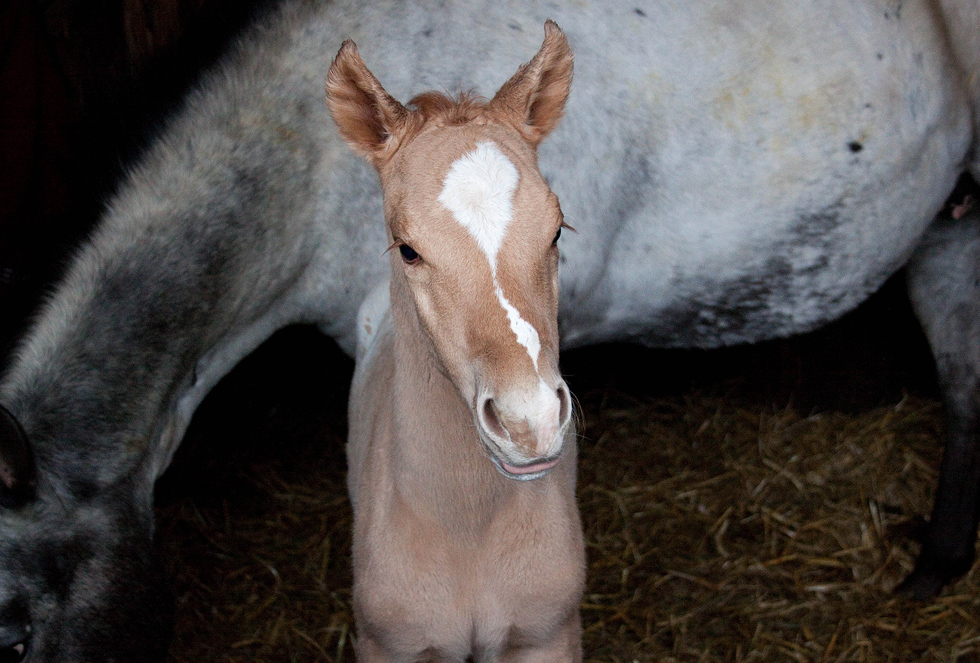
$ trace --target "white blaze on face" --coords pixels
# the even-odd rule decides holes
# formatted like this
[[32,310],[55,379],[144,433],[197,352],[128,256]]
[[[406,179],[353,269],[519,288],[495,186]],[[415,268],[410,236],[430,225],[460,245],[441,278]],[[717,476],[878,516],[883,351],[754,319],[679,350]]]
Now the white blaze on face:
[[507,315],[511,328],[520,344],[525,347],[537,372],[540,341],[536,330],[506,298],[497,280],[497,257],[513,214],[512,202],[519,180],[518,170],[493,142],[480,142],[475,149],[456,160],[451,166],[445,178],[443,190],[437,199],[471,235],[483,251],[489,261],[496,296]]

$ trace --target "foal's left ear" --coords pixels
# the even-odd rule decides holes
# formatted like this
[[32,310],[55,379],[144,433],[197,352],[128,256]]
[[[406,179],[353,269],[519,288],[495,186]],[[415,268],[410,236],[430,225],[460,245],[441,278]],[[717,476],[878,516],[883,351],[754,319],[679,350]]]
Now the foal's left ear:
[[549,19],[545,24],[545,38],[540,50],[531,61],[521,66],[513,77],[501,87],[491,102],[491,107],[501,112],[520,132],[530,144],[536,147],[557,125],[561,117],[570,90],[573,66],[573,56],[564,33],[555,22]]
[[342,45],[328,72],[325,89],[328,108],[341,134],[352,148],[380,168],[397,149],[400,134],[406,123],[409,113],[404,106],[388,94],[363,61],[353,41],[347,40]]

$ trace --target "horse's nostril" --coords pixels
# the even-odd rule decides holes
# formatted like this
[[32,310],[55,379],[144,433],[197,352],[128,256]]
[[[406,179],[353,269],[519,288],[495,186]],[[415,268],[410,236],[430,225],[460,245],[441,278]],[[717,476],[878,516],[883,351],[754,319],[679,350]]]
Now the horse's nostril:
[[19,663],[25,659],[28,649],[28,639],[0,648],[0,663]]
[[492,398],[487,398],[484,402],[482,408],[482,419],[489,432],[496,436],[506,439],[508,436],[506,430],[501,421],[497,413],[496,407]]
[[14,597],[0,607],[0,663],[18,663],[25,660],[29,652],[32,633],[32,628],[29,617],[26,603],[21,597]]
[[559,401],[559,421],[561,425],[568,421],[571,411],[571,400],[567,389],[563,385],[558,387],[556,391]]

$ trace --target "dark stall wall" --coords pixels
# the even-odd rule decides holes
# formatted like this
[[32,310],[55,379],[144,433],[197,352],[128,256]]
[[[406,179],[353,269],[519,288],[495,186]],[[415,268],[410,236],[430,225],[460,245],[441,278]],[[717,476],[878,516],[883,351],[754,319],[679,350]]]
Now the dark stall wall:
[[0,296],[4,305],[3,332],[7,331],[24,306],[25,291],[40,279],[57,248],[58,238],[65,235],[69,162],[68,149],[73,119],[78,116],[78,96],[41,6],[26,0],[15,0],[3,9],[0,18],[0,201]]
[[0,312],[0,355],[5,356],[44,289],[59,274],[72,247],[84,238],[128,161],[132,160],[201,68],[214,61],[229,40],[268,2],[247,0],[14,0],[0,4]]

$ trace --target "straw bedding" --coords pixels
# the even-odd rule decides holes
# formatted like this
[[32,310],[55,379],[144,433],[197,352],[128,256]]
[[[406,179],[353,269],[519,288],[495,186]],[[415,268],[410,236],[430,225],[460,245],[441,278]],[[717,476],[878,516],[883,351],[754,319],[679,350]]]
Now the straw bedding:
[[[788,382],[757,365],[795,366],[776,347],[737,359],[733,368],[714,371],[717,354],[646,353],[613,349],[571,353],[562,360],[583,414],[579,495],[588,545],[588,585],[582,606],[585,658],[592,661],[980,661],[980,574],[976,567],[933,602],[917,603],[894,597],[890,591],[911,568],[937,476],[942,426],[940,407],[927,386],[923,394],[871,393],[872,407],[839,393],[812,406],[792,378],[788,394],[758,386]],[[178,620],[170,661],[353,661],[349,550],[350,510],[345,498],[343,446],[348,361],[312,339],[310,330],[292,330],[249,359],[205,403],[173,468],[159,484],[159,546],[175,579]],[[675,373],[689,364],[701,365],[702,382],[656,380],[656,371]],[[842,383],[866,392],[860,375],[834,385],[817,384],[815,391],[834,392]],[[864,379],[873,382],[880,372],[873,362]]]

